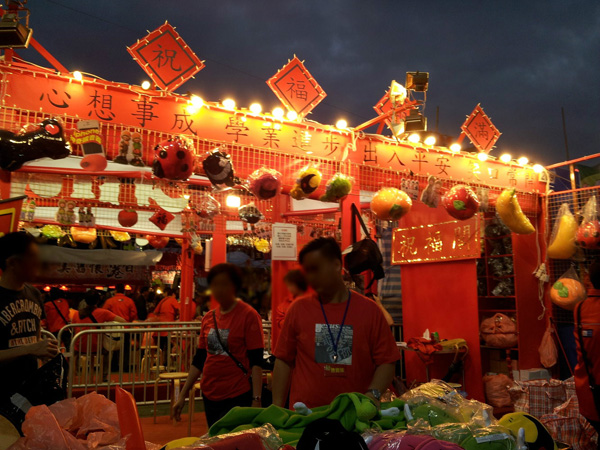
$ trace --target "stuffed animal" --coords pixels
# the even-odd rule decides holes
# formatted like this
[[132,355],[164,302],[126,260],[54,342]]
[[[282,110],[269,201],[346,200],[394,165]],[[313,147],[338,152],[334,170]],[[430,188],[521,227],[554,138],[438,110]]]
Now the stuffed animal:
[[176,137],[159,143],[155,148],[155,152],[153,166],[153,174],[160,178],[165,178],[171,180],[186,180],[192,175],[194,167],[194,157],[191,145],[188,141],[180,137]]
[[282,183],[281,182],[281,174],[274,169],[262,168],[252,172],[249,178],[249,189],[259,200],[267,200],[273,198],[276,194],[280,192]]
[[7,130],[0,130],[0,166],[3,170],[14,171],[22,167],[24,163],[41,158],[47,157],[55,160],[65,158],[71,154],[70,145],[65,138],[62,124],[59,120],[53,118],[42,121],[34,130],[20,134],[16,134]]
[[218,149],[214,149],[204,160],[202,164],[203,169],[206,175],[214,186],[219,186],[223,185],[233,187],[236,183],[233,166],[230,155]]

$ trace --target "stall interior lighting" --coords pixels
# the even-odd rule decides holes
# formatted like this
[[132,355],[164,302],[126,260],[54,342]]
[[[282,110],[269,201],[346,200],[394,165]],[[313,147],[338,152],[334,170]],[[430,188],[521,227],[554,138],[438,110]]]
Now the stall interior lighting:
[[49,292],[51,289],[51,287],[47,285],[48,286],[45,286],[43,290],[46,292]]
[[239,195],[232,193],[226,197],[226,203],[227,207],[234,208],[239,208],[241,205],[241,199]]
[[482,162],[487,161],[488,157],[487,153],[481,152],[477,155],[478,160]]
[[296,111],[291,110],[287,112],[287,119],[291,121],[293,121],[297,120],[298,116],[298,115],[296,112]]
[[147,90],[149,90],[151,87],[151,82],[147,80],[144,80],[141,85],[142,89]]
[[458,143],[454,143],[450,145],[450,150],[453,152],[457,153],[461,151],[461,145]]
[[527,157],[520,157],[517,161],[519,165],[520,165],[524,166],[528,164],[529,160]]
[[124,289],[130,291],[132,290],[132,287],[129,285],[125,285]]
[[68,287],[65,285],[61,285],[59,289],[62,291],[68,291]]
[[509,153],[505,153],[500,156],[500,161],[502,161],[504,163],[510,163],[512,159],[512,157]]
[[83,77],[83,75],[81,71],[74,71],[73,74],[73,78],[78,81],[82,81]]

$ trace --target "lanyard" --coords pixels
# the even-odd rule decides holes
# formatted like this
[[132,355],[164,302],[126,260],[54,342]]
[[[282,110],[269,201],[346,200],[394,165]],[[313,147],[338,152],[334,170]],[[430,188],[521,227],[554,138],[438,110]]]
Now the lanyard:
[[350,303],[351,297],[351,293],[348,289],[348,297],[346,306],[341,324],[338,333],[337,339],[334,340],[333,334],[322,302],[319,297],[319,301],[326,324],[331,340],[334,352],[333,363],[336,363],[338,358],[338,346],[341,336],[346,319]]

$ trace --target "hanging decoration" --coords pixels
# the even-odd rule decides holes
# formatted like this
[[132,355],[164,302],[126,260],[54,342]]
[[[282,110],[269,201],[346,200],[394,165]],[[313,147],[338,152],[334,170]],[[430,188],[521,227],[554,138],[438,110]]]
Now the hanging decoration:
[[562,308],[572,311],[574,310],[576,305],[587,297],[587,293],[585,287],[581,282],[574,268],[570,267],[553,285],[550,292],[550,296],[553,303]]
[[65,138],[64,134],[63,125],[59,119],[51,118],[43,121],[36,127],[34,127],[29,131],[17,134],[7,130],[0,130],[0,168],[4,170],[14,171],[22,167],[24,163],[45,157],[53,159],[63,159],[70,155],[70,145]]
[[109,232],[111,236],[115,241],[123,243],[123,242],[127,242],[131,240],[131,236],[128,232],[111,230]]
[[598,219],[597,200],[595,194],[589,198],[584,207],[582,213],[582,221],[577,231],[576,237],[576,241],[579,246],[585,249],[596,249],[600,247],[600,223]]
[[175,217],[173,214],[161,208],[153,214],[148,220],[155,225],[160,229],[164,231],[167,226]]
[[249,177],[249,190],[260,200],[267,200],[272,198],[280,192],[282,186],[281,177],[281,173],[273,169],[263,167],[253,172]]
[[547,250],[547,257],[553,259],[569,259],[573,257],[577,250],[576,244],[577,222],[570,210],[568,203],[563,203],[558,212],[555,223]]
[[44,225],[41,230],[42,235],[46,238],[49,239],[59,239],[65,235],[65,233],[60,226],[56,225]]
[[220,203],[212,196],[207,193],[205,193],[192,201],[190,206],[196,213],[200,218],[205,219],[210,219],[220,213],[221,207]]
[[407,193],[412,200],[416,201],[419,197],[419,181],[415,179],[405,178],[401,178],[401,190]]
[[118,214],[118,221],[120,225],[127,228],[132,227],[136,224],[138,220],[138,216],[137,212],[133,209],[123,209]]
[[470,187],[463,185],[458,185],[451,188],[442,198],[442,203],[449,215],[459,220],[465,220],[471,218],[478,211],[480,204],[476,194]]
[[529,234],[534,233],[535,229],[528,218],[523,212],[517,198],[515,189],[507,189],[500,194],[496,202],[496,210],[501,220],[513,233],[520,234]]
[[476,148],[481,152],[489,153],[499,138],[501,134],[491,121],[491,120],[485,113],[479,103],[467,118],[461,127],[464,136],[465,134]]
[[84,156],[80,162],[80,166],[85,170],[97,172],[106,169],[108,163],[106,157],[105,151],[102,142],[102,137],[100,131],[100,123],[96,120],[81,120],[77,122],[77,130],[74,131],[70,139],[71,143],[75,145],[80,145]]
[[97,232],[95,228],[91,227],[76,227],[74,226],[70,228],[70,232],[75,242],[86,244],[89,244],[95,241],[97,237]]
[[230,155],[222,151],[217,148],[208,154],[202,163],[202,167],[205,174],[213,185],[217,187],[226,186],[231,187],[235,186],[237,180],[234,175],[234,170]]
[[383,188],[376,193],[371,201],[370,206],[371,210],[379,220],[398,220],[409,212],[412,206],[412,201],[409,195],[405,192],[396,188]]
[[238,209],[239,216],[242,221],[247,223],[253,225],[264,219],[264,217],[260,210],[257,208],[253,202],[245,205],[240,206]]
[[57,222],[63,225],[72,225],[76,223],[75,207],[76,207],[75,201],[71,200],[61,199],[58,202],[58,209],[55,218]]
[[180,180],[185,181],[192,175],[195,163],[192,143],[187,139],[179,136],[159,143],[154,150],[153,174],[160,178],[165,178],[171,180]]
[[80,205],[78,214],[79,222],[80,227],[93,227],[95,224],[95,218],[92,212],[92,208],[89,206],[85,207]]
[[428,177],[427,185],[421,194],[420,201],[426,205],[431,208],[437,208],[439,204],[441,197],[442,181],[435,176],[432,175]]
[[300,200],[306,198],[316,191],[320,185],[322,180],[322,173],[314,166],[309,164],[300,171],[293,187],[290,192],[290,196],[295,199]]
[[161,249],[165,247],[169,242],[169,237],[164,236],[150,235],[146,235],[145,238],[151,246],[155,248],[156,249]]
[[350,177],[341,173],[336,173],[328,182],[326,186],[326,190],[324,194],[320,197],[320,200],[326,202],[337,202],[344,198],[350,193],[352,189],[353,181],[352,177]]
[[131,142],[131,132],[127,130],[122,130],[118,150],[118,155],[112,161],[119,164],[128,164],[128,158],[129,150]]
[[254,239],[254,246],[256,250],[262,253],[269,253],[271,250],[271,242],[268,240],[264,238],[258,238],[258,237]]

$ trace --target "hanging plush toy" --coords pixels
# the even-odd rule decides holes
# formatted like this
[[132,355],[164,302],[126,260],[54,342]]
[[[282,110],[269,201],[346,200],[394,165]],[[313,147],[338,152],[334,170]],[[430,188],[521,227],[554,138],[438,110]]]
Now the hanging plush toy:
[[299,173],[295,184],[290,192],[291,197],[297,200],[301,200],[308,197],[317,190],[322,180],[322,174],[316,167],[309,165],[302,169]]
[[65,158],[70,155],[70,146],[65,138],[62,123],[58,120],[53,118],[44,120],[33,130],[20,134],[16,134],[7,130],[0,130],[0,168],[11,171],[21,168],[24,163],[41,158],[47,157],[55,160]]
[[253,172],[249,177],[249,190],[260,200],[267,200],[272,198],[281,191],[281,174],[276,170],[263,167]]
[[352,178],[345,175],[341,173],[336,173],[332,178],[327,184],[325,194],[321,196],[320,200],[326,202],[335,202],[339,201],[348,195],[351,191],[353,182]]
[[215,149],[203,160],[202,165],[204,172],[214,186],[218,187],[223,185],[233,187],[236,183],[233,166],[230,155],[217,149]]
[[383,188],[376,193],[371,201],[370,206],[371,210],[379,220],[398,220],[403,216],[409,212],[412,206],[412,201],[409,195],[405,192],[396,188]]
[[156,249],[160,249],[165,247],[169,242],[169,237],[163,236],[150,235],[146,235],[145,237],[150,245]]
[[505,189],[498,197],[496,201],[496,210],[501,220],[513,233],[520,234],[530,234],[536,231],[528,218],[522,211],[521,207],[518,201],[515,189]]
[[248,223],[252,225],[257,223],[265,217],[263,215],[253,202],[250,203],[239,207],[238,212],[241,220]]
[[221,204],[212,196],[208,194],[205,194],[200,197],[192,202],[191,207],[201,219],[209,219],[215,216],[220,213]]
[[464,185],[458,185],[451,188],[442,198],[442,203],[449,215],[459,220],[466,220],[474,216],[474,214],[478,211],[480,203],[478,197],[472,189]]
[[192,175],[194,166],[194,157],[191,144],[188,140],[181,137],[176,137],[159,143],[155,148],[155,152],[153,166],[153,174],[160,178],[165,178],[171,180],[186,180]]

